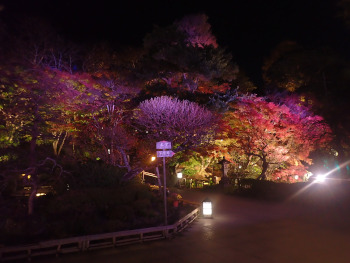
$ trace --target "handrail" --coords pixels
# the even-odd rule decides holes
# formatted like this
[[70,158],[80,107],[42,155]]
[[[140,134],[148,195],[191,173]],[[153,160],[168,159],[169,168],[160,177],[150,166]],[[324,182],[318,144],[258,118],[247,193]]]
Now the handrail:
[[140,243],[160,239],[165,239],[183,230],[198,217],[200,210],[198,207],[191,212],[173,224],[171,225],[146,228],[99,234],[90,235],[54,240],[44,241],[37,243],[20,246],[6,247],[0,247],[0,262],[22,259],[26,259],[30,260],[31,258],[46,255],[57,255],[75,252],[81,252],[89,250],[111,247],[115,247],[128,244]]
[[152,177],[158,178],[157,175],[156,175],[153,173],[148,172],[144,171],[142,172],[143,174],[144,175]]

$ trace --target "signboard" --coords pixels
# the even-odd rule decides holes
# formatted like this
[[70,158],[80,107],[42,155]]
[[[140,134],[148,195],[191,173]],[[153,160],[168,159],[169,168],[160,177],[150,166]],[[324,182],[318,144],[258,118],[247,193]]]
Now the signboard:
[[169,150],[167,151],[157,151],[157,157],[172,157],[175,153],[173,151]]
[[161,142],[156,142],[156,149],[164,150],[162,151],[157,151],[157,157],[163,157],[163,169],[164,195],[164,215],[165,225],[167,225],[167,207],[166,188],[166,164],[165,157],[172,157],[175,153],[169,149],[171,149],[171,142],[167,141],[159,141]]
[[156,142],[156,149],[171,149],[171,142],[167,141],[159,141],[161,142]]

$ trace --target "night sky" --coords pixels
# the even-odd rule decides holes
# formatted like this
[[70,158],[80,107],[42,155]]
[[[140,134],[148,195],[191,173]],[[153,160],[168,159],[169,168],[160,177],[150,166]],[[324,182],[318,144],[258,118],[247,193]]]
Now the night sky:
[[243,0],[211,1],[207,3],[199,1],[183,0],[154,1],[142,0],[130,0],[122,1],[108,0],[90,1],[24,0],[0,1],[3,7],[0,16],[7,19],[17,12],[42,17],[51,21],[58,32],[75,41],[82,42],[96,42],[104,40],[123,45],[142,46],[142,40],[146,33],[151,32],[153,25],[166,26],[188,14],[199,13],[205,13],[209,18],[213,33],[217,38],[220,45],[232,53],[236,62],[257,85],[260,81],[260,71],[263,60],[278,43],[284,40],[291,40],[310,48],[329,46],[348,56],[348,52],[350,31],[346,30],[344,23],[337,15],[336,0],[320,0],[316,1],[306,0]]

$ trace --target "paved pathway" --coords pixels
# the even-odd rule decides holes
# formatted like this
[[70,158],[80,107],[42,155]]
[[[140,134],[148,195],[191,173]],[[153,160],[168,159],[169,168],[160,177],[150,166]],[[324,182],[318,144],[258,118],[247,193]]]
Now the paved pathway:
[[56,258],[41,260],[33,260],[33,262],[62,263],[81,262],[88,263],[93,262],[110,263],[114,262],[125,263],[161,262],[170,263],[194,263],[205,262],[222,263],[229,262],[254,263],[350,263],[350,228],[349,205],[341,201],[310,204],[296,203],[272,203],[240,198],[214,193],[208,193],[197,191],[180,191],[184,198],[194,201],[200,202],[208,197],[213,201],[214,213],[213,219],[199,218],[187,229],[170,240],[163,240],[128,246],[60,256]]

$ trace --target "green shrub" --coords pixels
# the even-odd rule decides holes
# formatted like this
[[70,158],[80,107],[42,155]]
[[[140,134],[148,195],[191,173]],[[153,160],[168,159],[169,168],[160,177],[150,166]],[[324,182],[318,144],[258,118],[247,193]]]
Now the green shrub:
[[99,161],[88,161],[90,162],[80,164],[76,167],[69,178],[67,182],[70,186],[70,188],[78,188],[101,187],[111,187],[119,185],[121,182],[121,180],[127,169],[122,169],[118,167],[111,166]]

